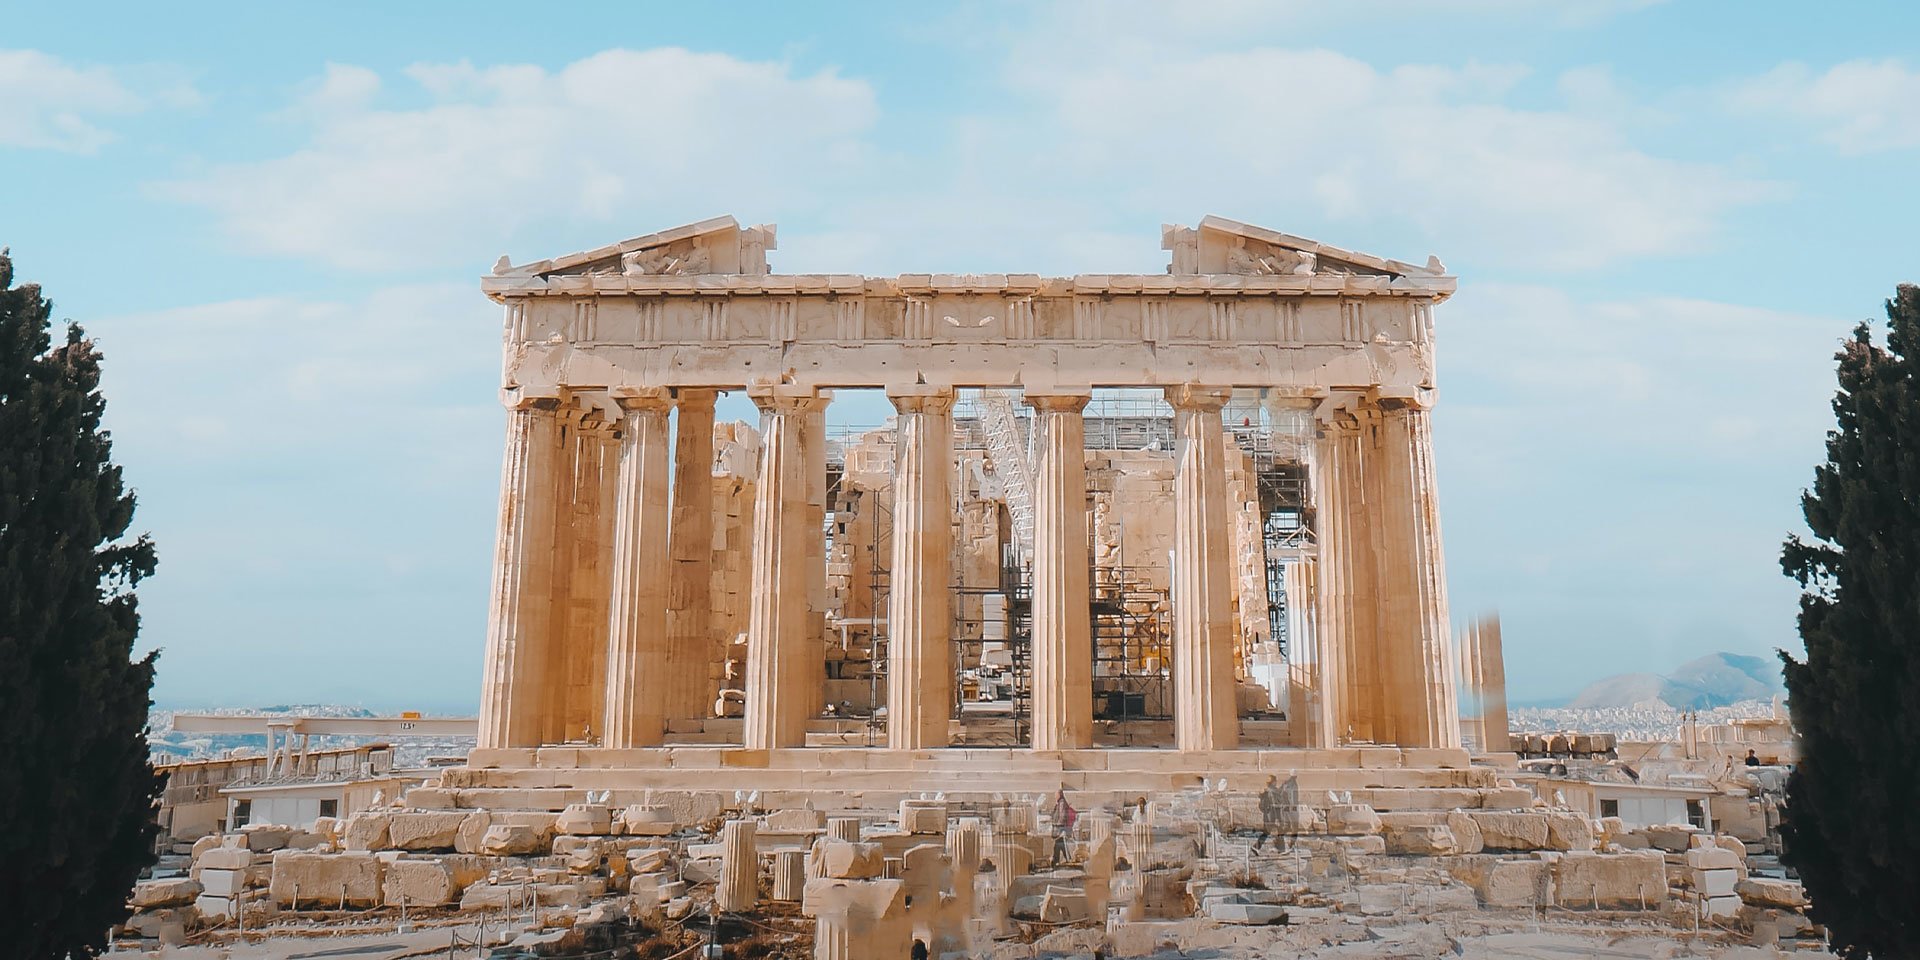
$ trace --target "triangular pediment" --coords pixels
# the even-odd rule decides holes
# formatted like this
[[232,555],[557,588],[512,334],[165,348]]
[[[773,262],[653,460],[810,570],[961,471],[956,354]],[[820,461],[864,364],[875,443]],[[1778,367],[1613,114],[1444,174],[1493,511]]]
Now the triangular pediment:
[[1335,275],[1402,277],[1444,277],[1445,268],[1435,256],[1422,266],[1350,250],[1209,214],[1194,229],[1178,225],[1163,225],[1163,248],[1173,253],[1169,272],[1178,275],[1226,274],[1280,276]]
[[742,229],[733,216],[725,215],[637,237],[606,246],[515,266],[503,256],[493,269],[496,277],[544,277],[576,275],[689,275],[694,274],[767,275],[766,252],[775,248],[776,228],[770,223]]

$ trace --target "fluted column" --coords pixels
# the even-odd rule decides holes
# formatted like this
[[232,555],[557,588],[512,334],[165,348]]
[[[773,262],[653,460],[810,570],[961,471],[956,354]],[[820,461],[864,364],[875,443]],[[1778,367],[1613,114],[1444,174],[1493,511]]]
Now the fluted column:
[[668,650],[666,608],[669,503],[668,418],[673,403],[664,389],[647,389],[617,400],[623,411],[617,456],[612,569],[602,745],[611,748],[651,746],[663,743],[665,698],[671,682],[666,669]]
[[1175,511],[1172,592],[1174,628],[1175,735],[1177,748],[1189,751],[1231,749],[1238,744],[1238,727],[1232,649],[1230,594],[1232,576],[1225,483],[1226,468],[1221,410],[1231,395],[1230,389],[1189,385],[1166,388],[1166,396],[1174,411],[1176,443]]
[[539,745],[543,721],[545,676],[552,583],[554,517],[560,432],[557,411],[528,404],[508,410],[485,671],[478,740],[480,748],[526,747]]
[[717,693],[716,678],[724,650],[710,630],[713,502],[712,472],[715,389],[684,387],[675,389],[676,417],[667,605],[668,647],[666,669],[671,678],[666,691],[666,716],[677,720],[710,716]]
[[750,387],[749,394],[763,413],[763,437],[753,526],[752,589],[749,610],[744,744],[752,750],[804,746],[807,694],[792,681],[806,649],[805,542],[806,487],[802,473],[805,458],[800,439],[800,421],[815,393],[811,388],[782,385]]
[[1378,494],[1378,596],[1379,664],[1383,729],[1375,733],[1401,746],[1458,747],[1460,742],[1458,710],[1449,663],[1448,614],[1443,557],[1439,540],[1437,499],[1432,478],[1431,443],[1426,411],[1411,400],[1389,398],[1380,402],[1373,417],[1375,465],[1371,479]]
[[806,611],[807,654],[796,669],[802,672],[796,677],[807,695],[806,716],[819,716],[825,705],[826,614],[828,603],[826,576],[826,547],[825,524],[827,489],[826,412],[831,399],[830,393],[824,392],[809,403],[802,418],[801,427],[806,489]]
[[736,913],[752,909],[758,901],[758,876],[757,827],[753,820],[734,820],[726,823],[721,830],[721,875],[716,885],[714,899],[715,907],[723,912]]
[[893,749],[919,749],[947,746],[952,689],[950,592],[953,507],[950,494],[952,389],[920,385],[887,389],[898,414],[896,421],[893,530],[888,623],[888,746]]
[[1348,487],[1349,475],[1358,469],[1350,455],[1353,426],[1330,414],[1316,433],[1309,483],[1314,506],[1317,558],[1315,607],[1318,620],[1316,652],[1321,656],[1316,676],[1321,706],[1318,718],[1323,726],[1311,745],[1330,749],[1349,738],[1353,705],[1350,662],[1355,644],[1352,615],[1353,603],[1350,574],[1354,551],[1355,516]]
[[1036,750],[1079,749],[1093,745],[1092,660],[1088,575],[1090,563],[1087,523],[1083,410],[1089,399],[1089,392],[1042,394],[1028,392],[1024,401],[1035,409],[1038,444],[1035,485],[1032,620],[1032,748]]
[[1330,701],[1327,713],[1331,720],[1330,738],[1334,743],[1381,740],[1383,710],[1378,679],[1381,656],[1378,643],[1376,593],[1379,524],[1376,519],[1377,498],[1369,481],[1374,464],[1367,456],[1363,422],[1351,412],[1352,397],[1331,400],[1321,416],[1322,428],[1316,451],[1318,514],[1321,532],[1319,573],[1321,580],[1318,609],[1325,639],[1320,648],[1327,656],[1327,675],[1322,688]]

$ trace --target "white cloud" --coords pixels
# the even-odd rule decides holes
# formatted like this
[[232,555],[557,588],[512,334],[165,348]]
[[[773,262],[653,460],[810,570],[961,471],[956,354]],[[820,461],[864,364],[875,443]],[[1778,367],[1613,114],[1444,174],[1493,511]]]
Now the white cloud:
[[1858,59],[1844,62],[1818,73],[1804,63],[1785,63],[1768,73],[1733,86],[1730,99],[1739,110],[1758,115],[1790,118],[1818,131],[1821,137],[1845,153],[1856,154],[1920,147],[1920,70],[1895,59],[1875,60]]
[[[1320,220],[1410,226],[1448,251],[1524,267],[1584,268],[1629,258],[1697,252],[1711,245],[1722,218],[1732,209],[1775,195],[1777,186],[1736,176],[1717,166],[1657,157],[1631,144],[1619,122],[1591,110],[1521,107],[1512,102],[1525,71],[1495,65],[1377,67],[1337,52],[1266,48],[1219,53],[1167,54],[1143,43],[1062,58],[1017,58],[1010,79],[1049,111],[1024,144],[1040,154],[1038,164],[1066,169],[1083,187],[1117,199],[1179,197],[1180,208],[1224,212],[1284,204]],[[1585,109],[1600,86],[1593,72],[1582,72],[1566,85]]]
[[540,222],[604,221],[645,210],[642,227],[624,221],[611,229],[620,236],[726,212],[787,208],[801,197],[856,182],[867,148],[860,138],[877,117],[873,90],[828,70],[801,77],[785,65],[669,49],[605,51],[553,71],[522,65],[421,64],[407,69],[408,94],[424,95],[425,106],[375,107],[385,88],[380,76],[362,68],[333,64],[308,87],[295,114],[311,127],[306,145],[287,155],[254,162],[229,162],[160,187],[166,195],[204,206],[247,248],[357,268],[486,263],[503,251],[517,229]]
[[0,147],[7,146],[91,154],[114,139],[114,133],[100,125],[103,118],[137,113],[155,105],[184,107],[197,101],[192,89],[165,70],[149,68],[112,68],[97,66],[76,66],[37,50],[0,50]]

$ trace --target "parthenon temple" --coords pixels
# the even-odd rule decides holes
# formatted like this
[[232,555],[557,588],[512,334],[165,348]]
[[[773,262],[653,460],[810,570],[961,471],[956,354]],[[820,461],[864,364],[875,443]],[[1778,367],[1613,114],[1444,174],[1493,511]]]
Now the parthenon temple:
[[[1457,286],[1437,258],[1402,263],[1212,216],[1160,231],[1169,266],[1156,274],[858,276],[770,272],[776,230],[722,217],[536,263],[500,261],[481,285],[505,310],[503,397],[508,419],[476,769],[549,766],[562,748],[578,767],[660,766],[648,754],[702,747],[737,751],[752,764],[789,751],[912,751],[996,747],[1087,765],[1091,752],[1327,751],[1369,746],[1460,751],[1462,742],[1429,416],[1434,400],[1434,310]],[[758,423],[715,422],[718,397],[750,397]],[[835,399],[851,416],[829,427]]]

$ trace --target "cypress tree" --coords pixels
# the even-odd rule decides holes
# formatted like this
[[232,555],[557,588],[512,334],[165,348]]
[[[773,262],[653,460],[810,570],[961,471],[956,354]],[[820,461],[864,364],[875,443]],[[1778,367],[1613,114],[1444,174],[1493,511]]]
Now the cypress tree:
[[64,341],[55,347],[49,333],[52,307],[35,285],[13,286],[13,263],[0,249],[0,944],[0,954],[32,960],[92,956],[104,949],[110,927],[126,917],[125,900],[140,870],[154,862],[155,802],[160,783],[149,763],[146,729],[154,656],[131,657],[139,620],[133,588],[155,569],[156,553],[148,537],[126,538],[136,502],[110,458],[110,436],[102,430],[101,355],[78,325],[67,325]]
[[1791,537],[1782,551],[1782,567],[1803,587],[1798,622],[1807,653],[1805,663],[1781,652],[1792,717],[1800,738],[1801,757],[1788,781],[1783,860],[1800,874],[1811,901],[1811,917],[1828,928],[1836,948],[1848,957],[1920,957],[1920,836],[1914,818],[1920,807],[1920,354],[1920,287],[1902,284],[1887,305],[1889,325],[1885,347],[1874,344],[1869,324],[1861,323],[1836,356],[1839,388],[1831,405],[1838,424],[1827,436],[1827,462],[1816,469],[1812,488],[1801,499],[1813,542]]

